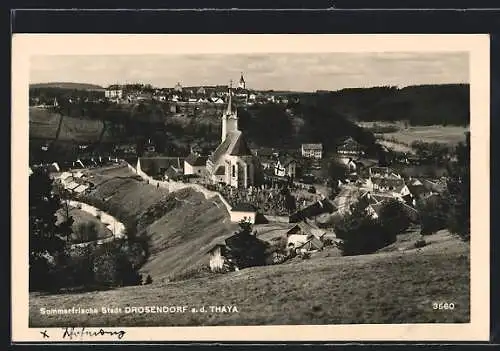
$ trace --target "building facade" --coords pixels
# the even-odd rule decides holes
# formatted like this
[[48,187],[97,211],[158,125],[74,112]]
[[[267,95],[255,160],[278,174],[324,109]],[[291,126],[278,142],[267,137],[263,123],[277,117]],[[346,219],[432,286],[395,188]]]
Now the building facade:
[[303,157],[308,158],[321,159],[323,150],[322,144],[314,143],[316,144],[302,144],[301,149],[301,153]]

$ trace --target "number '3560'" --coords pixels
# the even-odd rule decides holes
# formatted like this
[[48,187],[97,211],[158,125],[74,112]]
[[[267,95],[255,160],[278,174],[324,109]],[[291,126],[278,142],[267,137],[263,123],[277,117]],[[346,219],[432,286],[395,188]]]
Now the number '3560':
[[432,305],[432,306],[434,310],[452,310],[455,308],[455,304],[453,303],[442,302],[438,303],[439,302],[434,302]]

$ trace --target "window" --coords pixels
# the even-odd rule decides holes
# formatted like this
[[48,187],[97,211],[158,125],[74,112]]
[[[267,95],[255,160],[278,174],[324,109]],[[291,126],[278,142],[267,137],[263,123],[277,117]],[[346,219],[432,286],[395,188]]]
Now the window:
[[232,165],[232,177],[236,177],[236,169],[235,165]]

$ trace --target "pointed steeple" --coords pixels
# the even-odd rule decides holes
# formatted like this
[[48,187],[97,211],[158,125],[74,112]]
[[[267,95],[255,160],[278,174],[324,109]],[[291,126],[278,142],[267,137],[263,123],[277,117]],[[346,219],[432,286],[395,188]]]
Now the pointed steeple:
[[232,113],[232,80],[230,80],[230,83],[228,91],[229,98],[228,100],[228,104],[226,112],[227,115],[231,115]]
[[241,74],[238,86],[240,89],[244,89],[246,88],[246,84],[243,76],[243,72],[241,72]]

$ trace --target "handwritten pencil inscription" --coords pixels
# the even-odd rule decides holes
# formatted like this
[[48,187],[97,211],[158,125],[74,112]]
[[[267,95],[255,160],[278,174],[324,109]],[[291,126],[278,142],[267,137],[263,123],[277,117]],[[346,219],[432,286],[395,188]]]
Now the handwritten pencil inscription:
[[63,333],[62,338],[72,340],[78,338],[91,337],[104,336],[108,335],[115,336],[119,339],[122,339],[126,332],[122,330],[114,331],[113,330],[109,331],[102,329],[88,329],[84,327],[79,328],[73,327],[67,327],[63,329]]

